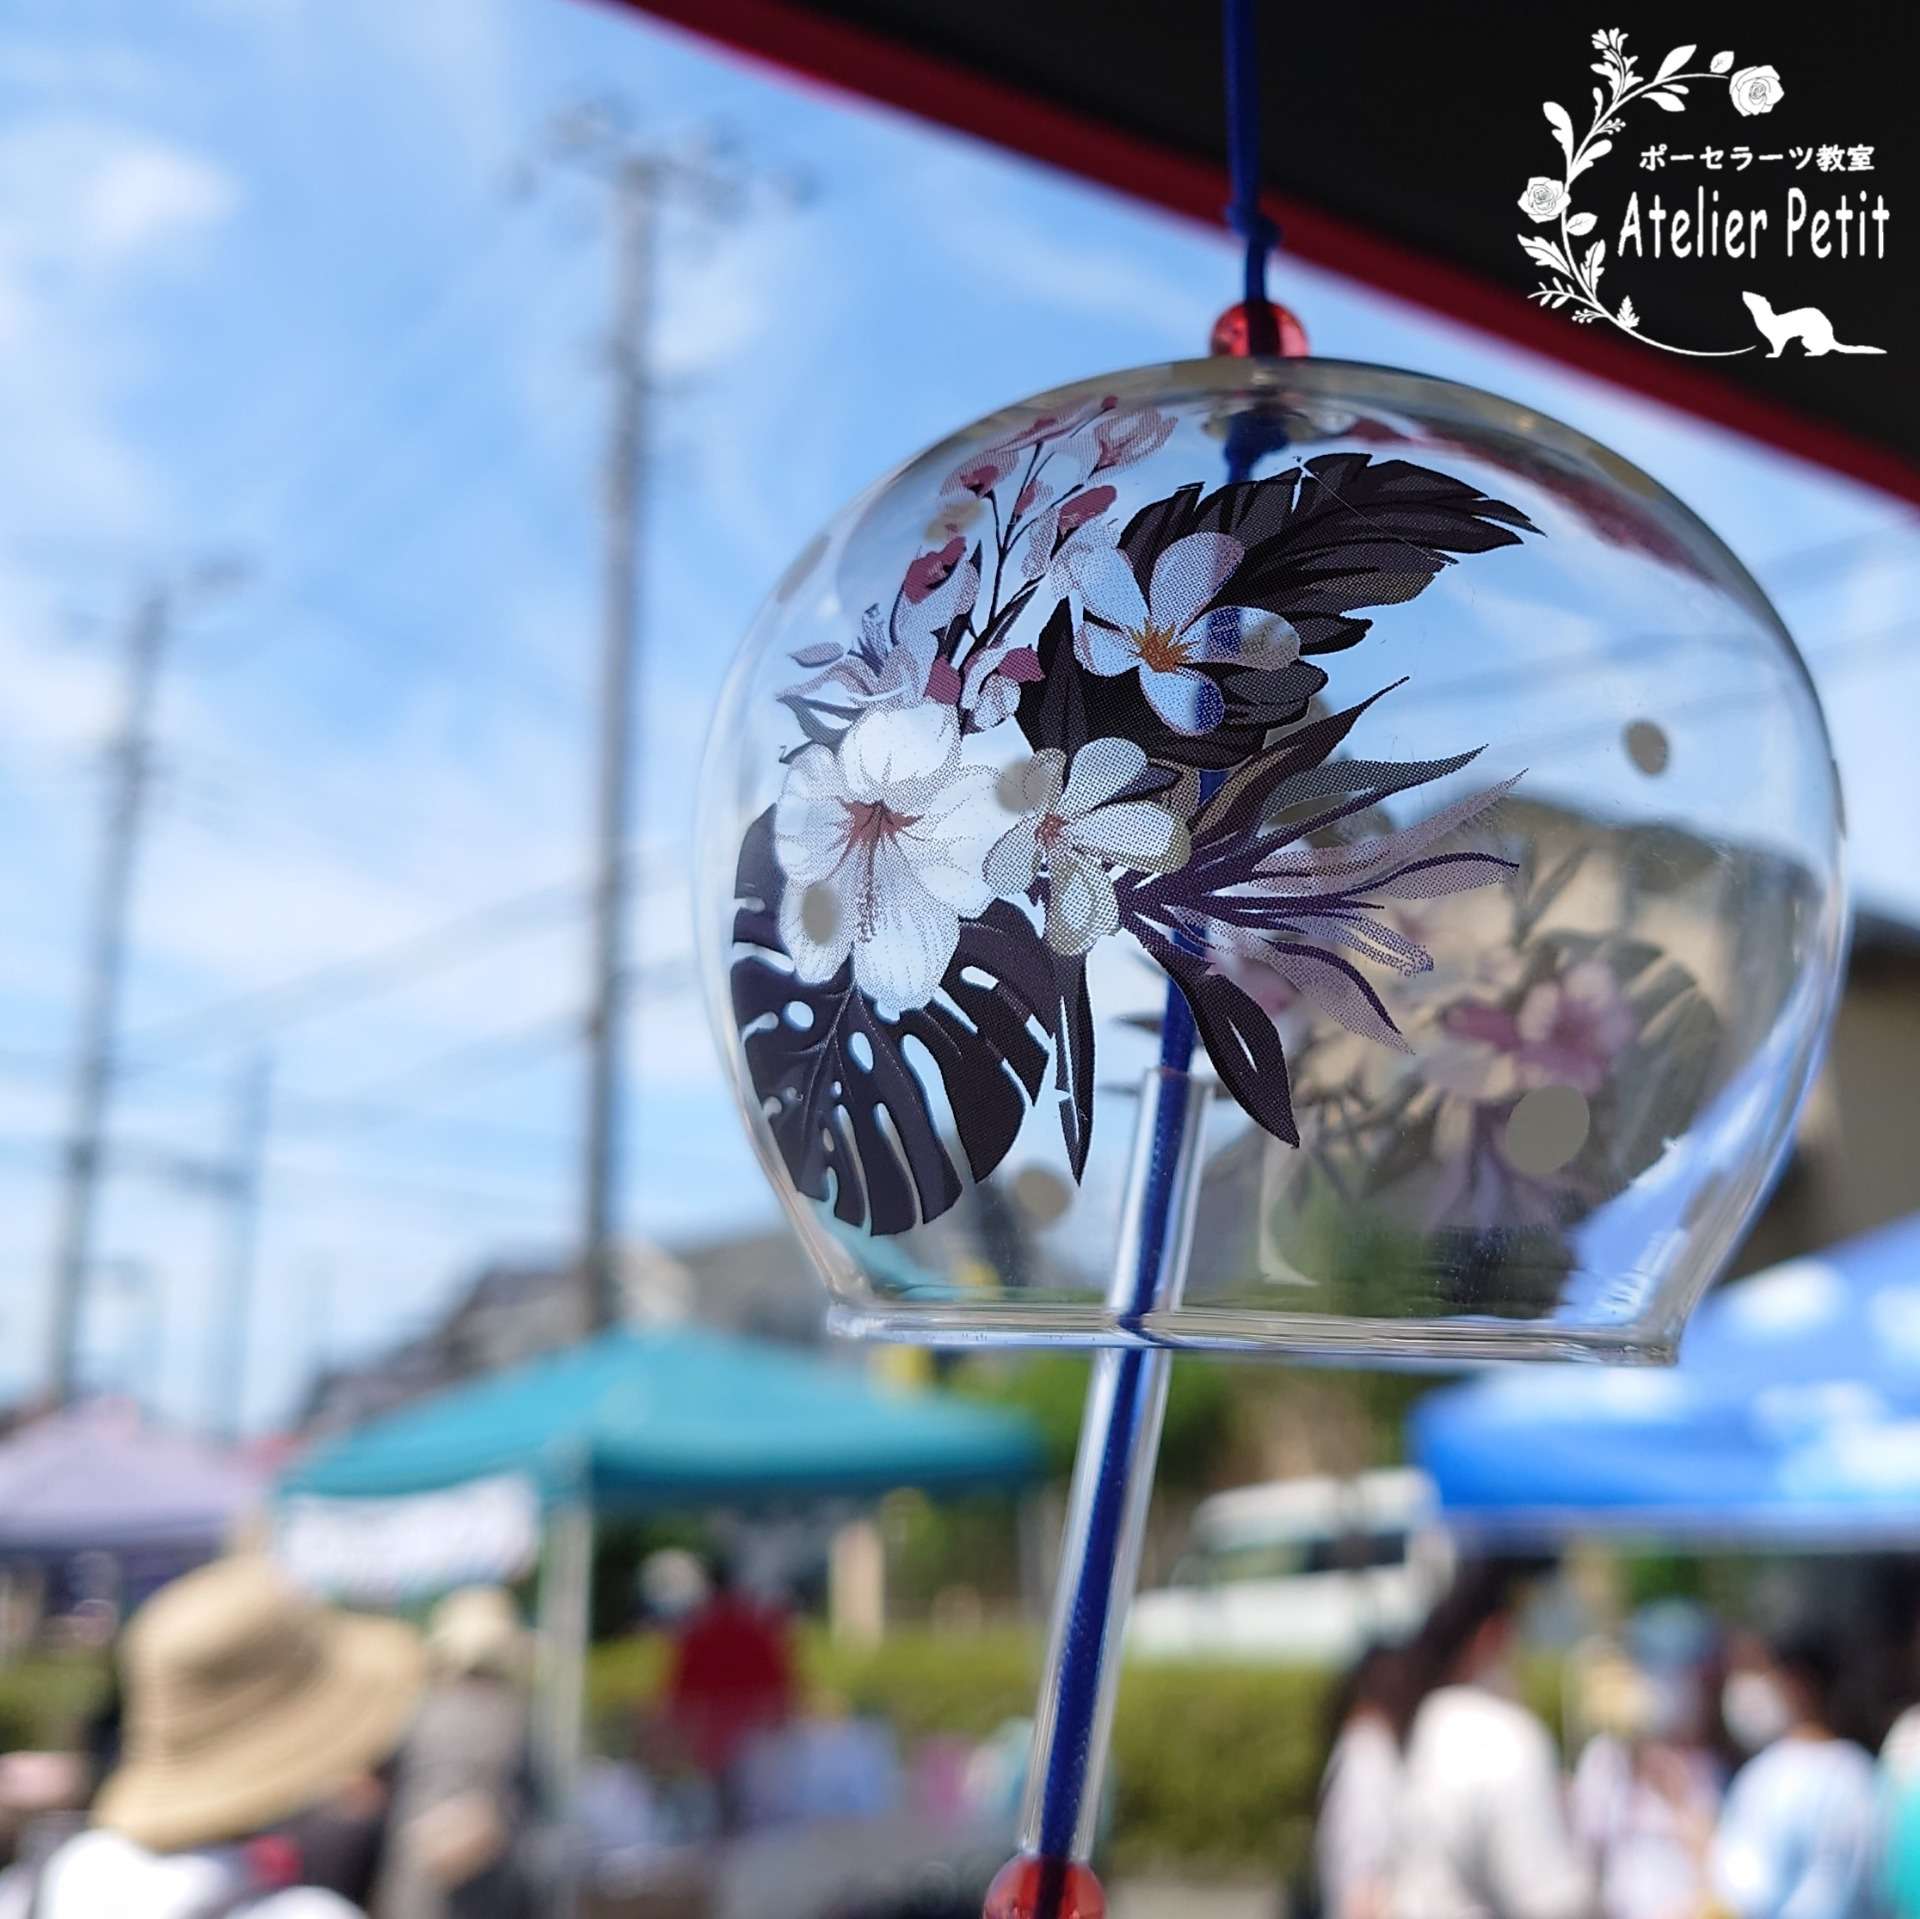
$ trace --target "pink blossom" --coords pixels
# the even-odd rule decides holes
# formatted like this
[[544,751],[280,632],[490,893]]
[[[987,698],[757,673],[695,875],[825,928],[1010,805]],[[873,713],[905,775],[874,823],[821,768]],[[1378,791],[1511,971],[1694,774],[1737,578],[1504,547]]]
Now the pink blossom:
[[1012,454],[1064,434],[1076,432],[1090,422],[1118,407],[1117,396],[1105,395],[1096,401],[1087,403],[1063,413],[1047,413],[1032,416],[1026,424],[994,444],[993,453]]
[[1117,496],[1116,491],[1112,486],[1104,484],[1087,490],[1062,504],[1058,513],[1058,531],[1064,535],[1105,511],[1113,504]]
[[935,659],[929,671],[925,688],[927,698],[940,704],[952,706],[959,703],[963,684],[960,674],[949,660],[943,657]]
[[1091,471],[1098,472],[1134,463],[1158,450],[1172,434],[1174,423],[1172,417],[1150,407],[1095,420],[1090,430],[1099,450]]
[[1558,977],[1541,980],[1528,990],[1516,1011],[1481,1001],[1459,1000],[1441,1012],[1439,1024],[1446,1033],[1509,1058],[1522,1083],[1568,1085],[1590,1096],[1602,1089],[1615,1056],[1635,1037],[1635,1019],[1610,970],[1601,961],[1579,962]]
[[1560,979],[1540,982],[1527,993],[1515,1020],[1522,1062],[1530,1077],[1544,1083],[1566,1084],[1590,1096],[1603,1087],[1613,1058],[1633,1040],[1636,1022],[1608,966],[1591,959],[1571,967]]
[[1011,452],[995,449],[964,463],[948,476],[941,489],[944,495],[950,496],[964,492],[979,498],[990,492],[1012,469],[1014,459]]
[[911,604],[919,604],[948,580],[964,554],[964,541],[957,535],[936,552],[920,554],[908,567],[902,589],[905,598]]
[[1448,1033],[1502,1053],[1513,1053],[1519,1051],[1520,1041],[1514,1016],[1504,1008],[1477,1001],[1459,1001],[1445,1008],[1440,1016],[1440,1026]]

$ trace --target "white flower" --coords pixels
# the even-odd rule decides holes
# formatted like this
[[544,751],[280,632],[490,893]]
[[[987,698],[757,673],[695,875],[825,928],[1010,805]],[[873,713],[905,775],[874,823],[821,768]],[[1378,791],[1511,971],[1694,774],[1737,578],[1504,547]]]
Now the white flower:
[[1086,529],[1062,550],[1057,566],[1069,589],[1079,597],[1085,616],[1074,637],[1076,656],[1088,671],[1106,677],[1136,672],[1146,699],[1166,725],[1186,734],[1207,733],[1224,718],[1225,702],[1219,686],[1198,668],[1202,663],[1278,667],[1298,656],[1298,636],[1287,622],[1272,615],[1254,615],[1256,624],[1243,628],[1241,608],[1215,609],[1214,600],[1245,554],[1240,542],[1220,533],[1194,532],[1164,548],[1155,562],[1146,594],[1142,593],[1131,563],[1113,543],[1112,529],[1104,524]]
[[1563,182],[1546,176],[1532,176],[1518,202],[1521,210],[1537,223],[1544,223],[1558,217],[1568,205],[1568,192]]
[[1775,67],[1755,65],[1741,69],[1732,75],[1729,82],[1732,103],[1739,114],[1749,117],[1770,112],[1784,96],[1784,87]]
[[1022,815],[988,852],[984,876],[997,894],[1022,896],[1043,872],[1047,880],[1046,940],[1057,951],[1068,956],[1083,954],[1119,926],[1118,901],[1107,863],[1161,874],[1179,869],[1191,855],[1188,828],[1165,807],[1146,800],[1116,798],[1147,770],[1147,756],[1137,744],[1116,737],[1092,741],[1074,756],[1069,774],[1065,753],[1047,748],[1001,774],[998,793],[1005,807]]
[[795,757],[774,813],[775,850],[787,881],[780,908],[781,937],[801,981],[824,982],[851,956],[855,981],[888,1017],[931,1000],[956,950],[960,916],[981,913],[995,895],[982,873],[986,852],[1006,829],[1007,809],[996,800],[993,769],[963,763],[958,717],[948,705],[926,704],[865,712],[836,748],[811,744]]
[[982,649],[968,660],[961,686],[959,706],[971,715],[975,730],[986,731],[1012,717],[1017,710],[1021,686],[1044,677],[1036,652],[1030,645],[1018,643],[1007,637],[994,646]]

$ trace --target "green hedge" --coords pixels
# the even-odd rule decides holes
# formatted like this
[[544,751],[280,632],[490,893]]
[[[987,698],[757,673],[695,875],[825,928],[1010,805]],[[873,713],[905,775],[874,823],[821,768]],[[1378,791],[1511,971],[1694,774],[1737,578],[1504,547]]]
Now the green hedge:
[[[1170,1869],[1193,1876],[1289,1878],[1303,1867],[1308,1854],[1320,1764],[1323,1714],[1332,1674],[1316,1669],[1226,1662],[1131,1663],[1122,1677],[1114,1734],[1111,1863],[1120,1873]],[[1039,1661],[1038,1638],[1022,1631],[944,1634],[899,1631],[871,1650],[851,1651],[812,1631],[801,1642],[802,1674],[815,1695],[888,1720],[907,1744],[936,1733],[980,1738],[1033,1709]],[[596,1721],[629,1717],[656,1697],[665,1651],[659,1641],[631,1641],[595,1651],[589,1699]],[[1559,1667],[1549,1658],[1526,1660],[1522,1679],[1529,1703],[1551,1723],[1559,1717]]]
[[0,1670],[0,1752],[24,1749],[48,1750],[69,1748],[81,1739],[87,1720],[105,1698],[107,1673],[103,1657],[94,1654],[76,1654],[68,1656],[37,1656]]
[[[1305,1860],[1316,1790],[1321,1718],[1329,1676],[1316,1670],[1221,1662],[1131,1664],[1123,1676],[1114,1737],[1113,1866],[1121,1872],[1171,1868],[1194,1876],[1291,1875]],[[926,1631],[898,1632],[873,1650],[851,1651],[810,1630],[801,1641],[803,1676],[817,1699],[888,1719],[907,1744],[937,1733],[980,1739],[1033,1709],[1039,1641],[1019,1631],[937,1635]],[[38,1659],[0,1672],[0,1745],[59,1745],[74,1737],[100,1686],[97,1661]],[[624,1745],[623,1728],[658,1696],[666,1649],[658,1639],[633,1639],[596,1648],[589,1675],[589,1713],[616,1747]],[[1550,1719],[1557,1704],[1557,1675],[1549,1661],[1528,1669],[1528,1695]]]
[[[1132,1664],[1123,1676],[1114,1737],[1113,1865],[1122,1872],[1167,1867],[1198,1874],[1289,1874],[1305,1857],[1317,1784],[1321,1716],[1328,1676],[1315,1670],[1209,1662]],[[896,1633],[870,1651],[850,1651],[811,1633],[802,1641],[803,1674],[812,1691],[861,1713],[885,1716],[908,1743],[936,1732],[977,1738],[1032,1712],[1038,1665],[1038,1641],[1018,1631],[946,1636],[916,1631]],[[596,1651],[589,1699],[597,1721],[634,1713],[654,1697],[664,1661],[656,1643],[630,1642]]]

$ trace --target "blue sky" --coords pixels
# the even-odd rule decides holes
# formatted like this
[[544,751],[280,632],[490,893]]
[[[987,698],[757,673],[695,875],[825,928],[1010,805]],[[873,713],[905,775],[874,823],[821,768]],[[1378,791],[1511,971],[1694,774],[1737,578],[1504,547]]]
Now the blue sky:
[[[249,583],[182,616],[163,694],[160,772],[137,896],[121,1167],[107,1194],[93,1366],[195,1414],[222,1392],[211,1325],[226,1220],[175,1163],[222,1149],[238,1071],[270,1051],[277,1088],[248,1412],[280,1410],[317,1350],[356,1353],[416,1323],[484,1256],[564,1248],[571,1233],[584,920],[563,901],[586,871],[606,246],[596,189],[550,168],[525,181],[551,115],[588,94],[621,93],[649,137],[682,152],[727,135],[755,184],[727,222],[668,216],[656,338],[655,479],[646,532],[642,957],[666,974],[642,995],[624,1206],[633,1229],[670,1241],[765,1222],[773,1210],[725,1100],[691,986],[684,852],[703,720],[738,633],[790,554],[865,480],[967,418],[1069,377],[1193,352],[1235,283],[1232,246],[1221,236],[909,121],[791,85],[610,8],[553,0],[356,0],[15,0],[0,28],[0,651],[8,692],[0,722],[0,1392],[35,1370],[56,1190],[52,1173],[99,807],[98,746],[113,721],[115,637],[143,580],[231,550],[250,559]],[[1902,623],[1914,545],[1894,504],[1341,281],[1288,264],[1280,281],[1324,352],[1428,369],[1515,395],[1606,438],[1694,503],[1774,589],[1820,671],[1849,781],[1859,876],[1869,898],[1920,913],[1900,826],[1920,795],[1904,727],[1920,678]],[[280,986],[532,894],[527,912],[384,993],[279,995]]]

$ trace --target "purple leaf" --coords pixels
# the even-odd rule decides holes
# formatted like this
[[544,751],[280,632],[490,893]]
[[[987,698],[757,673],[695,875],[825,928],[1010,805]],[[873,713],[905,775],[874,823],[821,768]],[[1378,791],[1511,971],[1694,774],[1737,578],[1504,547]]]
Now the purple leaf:
[[1318,1010],[1358,1036],[1403,1053],[1411,1050],[1376,992],[1354,965],[1334,954],[1312,946],[1275,941],[1263,943],[1260,957]]
[[1292,846],[1273,851],[1260,861],[1258,871],[1264,877],[1284,879],[1338,880],[1346,890],[1366,890],[1375,883],[1375,877],[1408,863],[1453,832],[1488,810],[1509,792],[1521,776],[1517,774],[1495,786],[1476,792],[1403,828],[1346,845],[1326,847]]
[[1201,957],[1148,930],[1138,935],[1147,951],[1178,985],[1193,1014],[1195,1029],[1226,1089],[1262,1128],[1288,1145],[1299,1146],[1299,1136],[1292,1110],[1287,1066],[1277,1027],[1271,1017],[1245,992]]
[[1517,869],[1517,862],[1485,854],[1466,852],[1433,856],[1412,863],[1369,884],[1364,890],[1373,898],[1426,901],[1500,882]]

